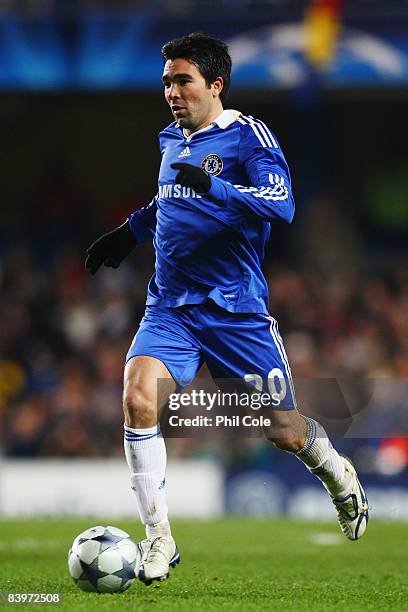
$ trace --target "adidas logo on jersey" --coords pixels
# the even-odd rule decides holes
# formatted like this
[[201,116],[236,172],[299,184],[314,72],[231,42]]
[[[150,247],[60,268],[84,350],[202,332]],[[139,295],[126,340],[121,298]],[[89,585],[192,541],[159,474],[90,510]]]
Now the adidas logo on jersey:
[[178,158],[183,158],[191,156],[189,146],[186,146],[184,150],[178,155]]

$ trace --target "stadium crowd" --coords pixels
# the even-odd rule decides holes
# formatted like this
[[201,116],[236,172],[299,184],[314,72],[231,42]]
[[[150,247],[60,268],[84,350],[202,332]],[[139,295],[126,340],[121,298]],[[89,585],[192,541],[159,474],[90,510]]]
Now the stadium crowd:
[[[39,194],[34,205],[36,214],[29,218],[30,235],[11,234],[0,247],[0,404],[3,452],[10,456],[121,456],[123,452],[121,401],[124,356],[144,311],[146,283],[153,269],[153,253],[150,245],[140,246],[118,270],[103,269],[94,277],[87,275],[84,268],[84,249],[117,215],[114,210],[97,228],[81,204],[81,193],[72,185],[57,181]],[[278,320],[295,378],[310,380],[339,377],[348,378],[403,379],[408,377],[408,267],[405,262],[383,259],[380,267],[371,266],[372,259],[364,257],[360,236],[353,226],[343,228],[332,201],[317,200],[308,207],[314,219],[307,232],[307,218],[302,221],[302,257],[294,247],[292,256],[281,261],[277,254],[269,254],[264,268],[270,287],[270,313]],[[408,419],[401,407],[402,398],[386,396],[382,412],[385,422],[379,436],[398,432],[408,434]],[[198,440],[185,442],[173,439],[169,445],[169,454],[200,453]]]

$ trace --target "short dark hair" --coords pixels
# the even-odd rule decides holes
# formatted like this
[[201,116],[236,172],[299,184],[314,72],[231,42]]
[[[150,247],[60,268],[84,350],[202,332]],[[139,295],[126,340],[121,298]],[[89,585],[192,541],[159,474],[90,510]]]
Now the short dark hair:
[[162,53],[164,61],[177,59],[178,58],[187,59],[197,67],[204,78],[208,86],[212,84],[218,76],[222,77],[224,84],[220,96],[221,103],[225,101],[229,91],[232,62],[227,45],[222,41],[199,32],[195,32],[185,36],[171,40],[162,47]]

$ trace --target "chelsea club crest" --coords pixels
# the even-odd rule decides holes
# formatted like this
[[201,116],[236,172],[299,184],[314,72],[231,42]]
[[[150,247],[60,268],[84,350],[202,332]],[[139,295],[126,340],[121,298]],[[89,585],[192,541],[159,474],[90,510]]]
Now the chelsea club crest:
[[216,154],[208,154],[203,160],[201,164],[201,169],[205,171],[206,173],[211,175],[216,176],[220,174],[223,168],[223,162],[221,158]]

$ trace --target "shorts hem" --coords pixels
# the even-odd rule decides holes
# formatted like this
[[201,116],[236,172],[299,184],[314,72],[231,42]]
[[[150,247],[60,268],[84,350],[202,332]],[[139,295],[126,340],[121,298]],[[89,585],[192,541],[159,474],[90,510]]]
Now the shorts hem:
[[182,388],[187,385],[181,383],[172,371],[172,370],[164,360],[158,357],[155,355],[156,354],[143,352],[144,353],[132,353],[131,355],[127,355],[125,362],[125,367],[129,361],[133,358],[139,356],[146,356],[154,358],[161,362],[167,369],[178,388]]

